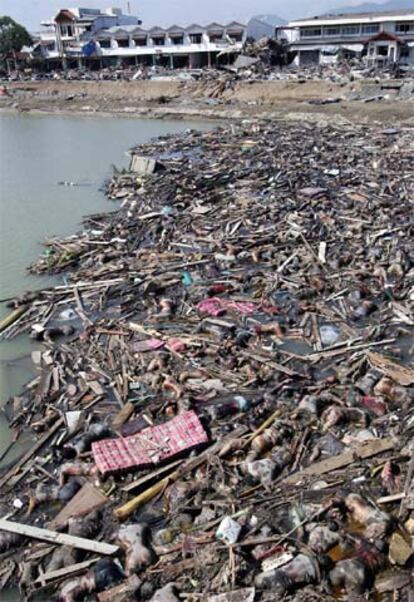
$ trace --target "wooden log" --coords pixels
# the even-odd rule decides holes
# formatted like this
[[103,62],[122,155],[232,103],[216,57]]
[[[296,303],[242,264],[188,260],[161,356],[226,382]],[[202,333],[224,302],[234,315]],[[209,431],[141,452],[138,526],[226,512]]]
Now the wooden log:
[[134,512],[141,506],[149,501],[164,490],[170,482],[174,482],[181,474],[178,470],[174,472],[143,492],[114,511],[115,516],[120,520],[124,520]]
[[4,519],[0,519],[0,530],[18,534],[23,536],[61,545],[65,545],[104,555],[112,555],[118,552],[119,548],[118,546],[70,535],[15,522]]
[[175,471],[128,502],[114,510],[115,516],[120,520],[124,520],[130,516],[134,511],[160,493],[171,483],[175,481],[182,476],[190,472],[205,462],[212,455],[217,455],[222,447],[231,439],[243,435],[247,429],[242,427],[233,432],[231,436],[225,438],[206,449],[196,457],[188,460]]
[[28,306],[24,305],[19,307],[13,311],[7,316],[0,321],[0,333],[7,329],[10,326],[15,322],[28,310]]

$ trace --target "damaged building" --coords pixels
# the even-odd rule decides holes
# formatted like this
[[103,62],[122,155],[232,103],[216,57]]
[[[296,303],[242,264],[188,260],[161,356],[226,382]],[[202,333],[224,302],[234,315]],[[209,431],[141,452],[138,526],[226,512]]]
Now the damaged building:
[[366,57],[367,65],[383,67],[395,64],[414,65],[414,10],[399,10],[383,12],[357,13],[319,16],[290,22],[287,26],[276,28],[276,38],[289,42],[291,51],[296,52],[295,65],[300,66],[332,64],[343,58],[348,59]]
[[38,51],[49,67],[80,67],[97,68],[125,65],[141,65],[149,67],[156,66],[171,68],[197,68],[215,65],[219,56],[229,56],[241,50],[246,38],[246,25],[235,22],[227,24],[211,23],[204,26],[197,24],[186,26],[173,25],[166,28],[157,26],[149,28],[141,28],[142,22],[136,17],[123,14],[121,9],[108,9],[104,10],[78,8],[60,10],[52,20],[42,23],[47,29],[40,34]]

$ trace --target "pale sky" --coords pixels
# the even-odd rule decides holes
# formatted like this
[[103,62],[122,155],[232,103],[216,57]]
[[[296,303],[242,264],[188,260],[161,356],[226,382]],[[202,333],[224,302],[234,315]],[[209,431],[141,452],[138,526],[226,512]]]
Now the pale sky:
[[[320,14],[328,10],[344,6],[358,5],[363,0],[130,0],[132,14],[140,17],[146,27],[158,24],[162,26],[175,24],[182,25],[198,22],[202,24],[211,21],[227,22],[233,20],[247,21],[249,17],[255,14],[276,14],[287,19],[299,18],[305,16]],[[58,9],[79,6],[94,8],[104,8],[112,6],[121,7],[127,13],[127,0],[86,0],[82,2],[70,0],[0,0],[0,15],[9,15],[32,31],[40,30],[40,21],[52,17]]]

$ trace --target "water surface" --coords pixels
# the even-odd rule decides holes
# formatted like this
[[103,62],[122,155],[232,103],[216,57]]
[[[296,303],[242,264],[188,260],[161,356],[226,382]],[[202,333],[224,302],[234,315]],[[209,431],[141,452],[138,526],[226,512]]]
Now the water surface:
[[[116,204],[106,199],[101,189],[104,182],[112,173],[112,163],[119,168],[128,166],[127,149],[160,135],[184,131],[189,128],[211,129],[214,124],[171,120],[150,120],[109,117],[91,117],[19,114],[0,114],[0,300],[12,297],[28,289],[43,288],[56,280],[46,277],[37,277],[25,274],[26,267],[43,251],[39,244],[47,237],[72,233],[78,229],[82,215],[117,209]],[[32,377],[31,351],[36,347],[25,336],[9,342],[0,342],[0,407],[10,396],[18,394],[21,388]],[[0,457],[11,442],[11,434],[4,419],[0,417]],[[3,463],[10,461],[14,454],[22,452],[17,446],[8,454]],[[0,302],[0,319],[9,310]],[[58,182],[72,182],[80,186],[61,186]]]

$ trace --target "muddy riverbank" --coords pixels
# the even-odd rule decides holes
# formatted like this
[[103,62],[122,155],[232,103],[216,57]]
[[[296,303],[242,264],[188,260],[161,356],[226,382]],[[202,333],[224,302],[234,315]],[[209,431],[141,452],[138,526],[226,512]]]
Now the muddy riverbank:
[[[401,82],[397,81],[393,89],[393,81],[377,82],[364,80],[345,84],[321,81],[305,81],[301,83],[289,81],[243,81],[233,84],[218,94],[216,83],[168,81],[110,81],[106,82],[52,81],[12,83],[7,86],[12,96],[0,98],[0,109],[23,111],[62,112],[68,113],[124,115],[152,118],[213,119],[235,119],[260,117],[273,120],[324,121],[331,123],[401,123],[409,125],[414,123],[414,101],[409,94],[405,100],[397,97]],[[351,98],[360,98],[365,100],[348,100]]]

